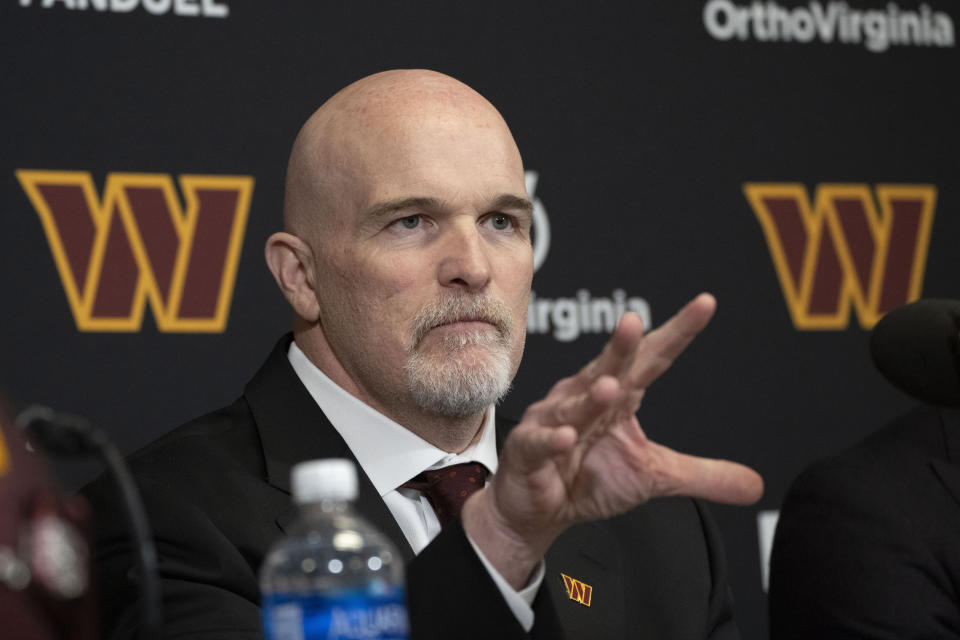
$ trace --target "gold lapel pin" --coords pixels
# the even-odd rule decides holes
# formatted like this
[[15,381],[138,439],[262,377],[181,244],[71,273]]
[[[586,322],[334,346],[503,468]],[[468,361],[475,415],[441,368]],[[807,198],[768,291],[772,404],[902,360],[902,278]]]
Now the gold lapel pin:
[[570,599],[588,607],[590,606],[592,597],[592,587],[584,583],[565,574],[560,573]]

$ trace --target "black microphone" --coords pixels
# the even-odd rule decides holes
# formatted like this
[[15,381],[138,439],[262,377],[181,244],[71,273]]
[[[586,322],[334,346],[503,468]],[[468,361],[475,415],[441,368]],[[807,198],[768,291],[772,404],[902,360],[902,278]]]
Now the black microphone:
[[29,440],[50,453],[67,456],[96,455],[101,458],[119,488],[136,548],[139,567],[142,578],[140,583],[141,613],[140,637],[146,640],[159,639],[162,615],[160,586],[157,568],[157,554],[152,534],[138,489],[120,452],[102,429],[94,428],[89,421],[79,416],[55,412],[47,407],[35,405],[27,408],[19,414],[16,420],[17,426],[25,432]]
[[61,455],[72,456],[97,453],[98,449],[93,443],[95,434],[88,420],[79,416],[55,412],[49,407],[34,405],[22,411],[17,417],[16,422],[18,427],[25,432],[30,442],[38,442],[47,452]]
[[873,330],[871,338],[871,353],[876,367],[897,388],[922,401],[941,406],[960,407],[960,301],[945,299],[924,299],[894,310],[882,318]]

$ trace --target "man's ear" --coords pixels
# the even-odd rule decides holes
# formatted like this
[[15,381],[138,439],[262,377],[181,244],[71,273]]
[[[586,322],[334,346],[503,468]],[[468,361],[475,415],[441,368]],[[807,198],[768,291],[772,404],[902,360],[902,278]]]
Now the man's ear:
[[298,316],[312,323],[316,323],[321,315],[314,288],[314,264],[310,247],[301,239],[289,233],[277,232],[268,238],[265,248],[265,256],[267,264],[282,292]]

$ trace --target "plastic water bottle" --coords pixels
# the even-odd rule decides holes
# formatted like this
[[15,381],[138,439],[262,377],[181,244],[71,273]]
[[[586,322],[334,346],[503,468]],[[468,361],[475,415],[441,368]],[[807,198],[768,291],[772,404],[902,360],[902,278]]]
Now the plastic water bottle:
[[357,495],[357,476],[353,462],[342,459],[328,459],[300,463],[292,469],[293,498],[299,509],[298,517],[286,536],[271,547],[260,570],[263,626],[267,640],[355,639],[372,640],[408,640],[408,629],[402,559],[390,541],[355,513],[351,505]]

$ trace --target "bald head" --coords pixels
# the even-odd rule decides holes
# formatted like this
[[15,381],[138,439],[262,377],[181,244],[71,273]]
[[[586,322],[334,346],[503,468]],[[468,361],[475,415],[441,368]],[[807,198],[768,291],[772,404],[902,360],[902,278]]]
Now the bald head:
[[385,162],[402,171],[406,157],[427,138],[449,137],[451,145],[467,129],[487,133],[516,158],[516,168],[523,169],[520,157],[506,123],[492,104],[470,87],[451,77],[430,70],[391,70],[369,76],[355,82],[335,94],[314,113],[302,127],[294,143],[288,164],[284,206],[284,226],[286,230],[306,239],[318,239],[326,224],[337,224],[330,212],[362,205],[355,201],[357,182],[378,174]]

